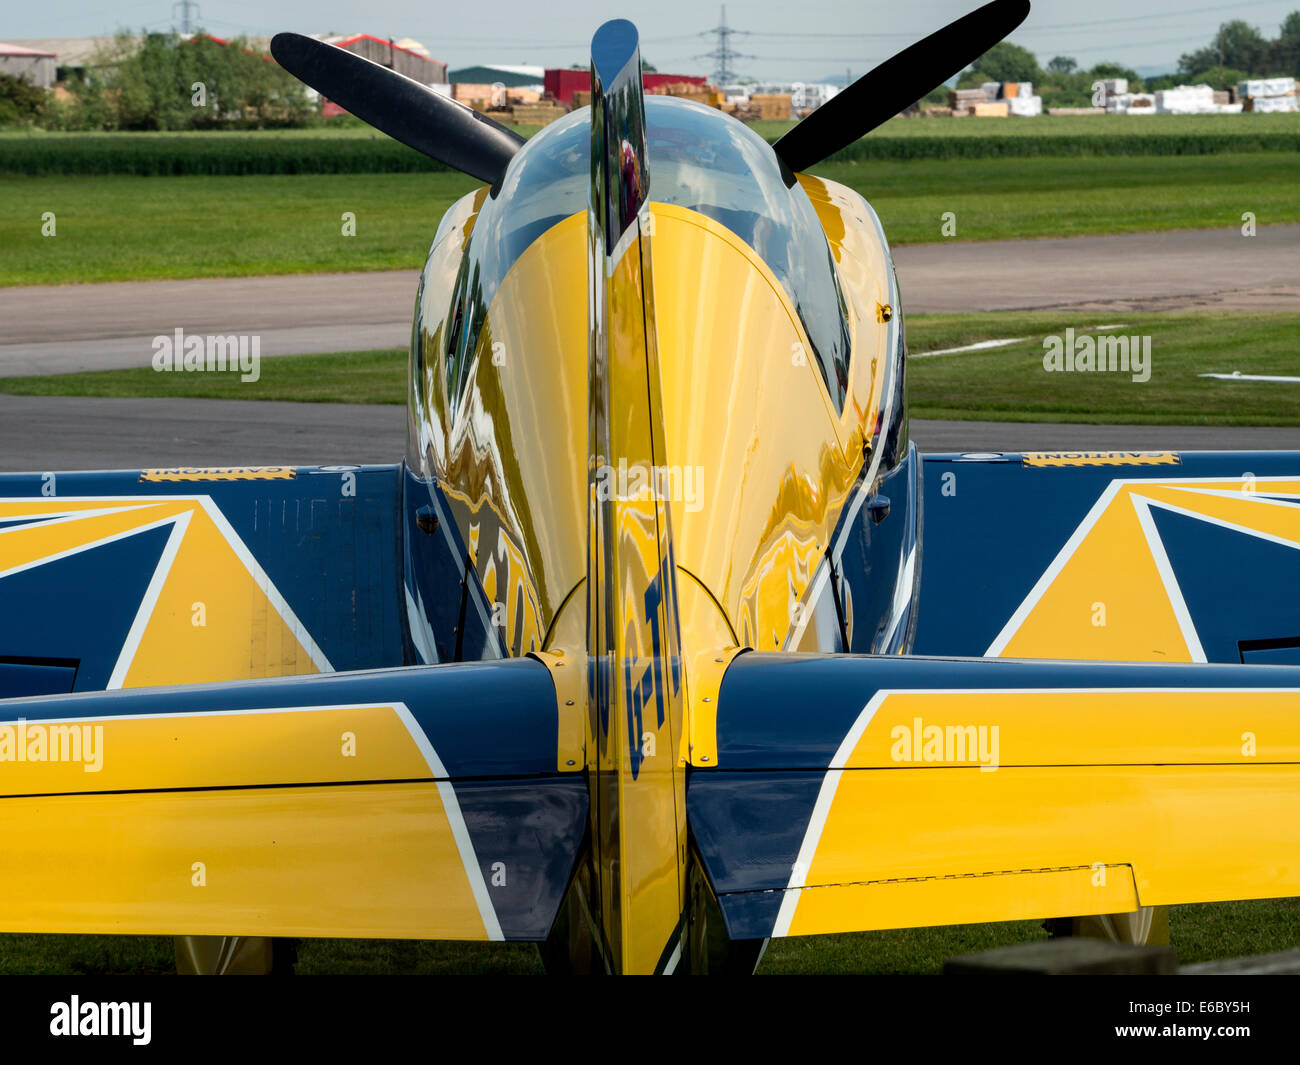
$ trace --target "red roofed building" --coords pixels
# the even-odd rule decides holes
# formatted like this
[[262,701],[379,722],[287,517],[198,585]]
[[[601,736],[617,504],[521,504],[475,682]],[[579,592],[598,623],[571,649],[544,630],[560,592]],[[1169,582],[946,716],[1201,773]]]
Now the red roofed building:
[[54,84],[56,77],[56,53],[0,42],[0,73],[24,79],[35,86],[47,90]]
[[350,36],[325,35],[318,38],[327,43],[332,44],[391,69],[424,85],[447,84],[447,64],[407,47],[395,43],[390,39],[383,39],[367,34],[358,34]]
[[[586,69],[547,69],[544,73],[544,91],[566,107],[573,107],[574,92],[591,93],[590,71]],[[706,76],[654,73],[643,73],[643,86],[648,92],[665,85],[686,83],[702,87],[707,84]]]

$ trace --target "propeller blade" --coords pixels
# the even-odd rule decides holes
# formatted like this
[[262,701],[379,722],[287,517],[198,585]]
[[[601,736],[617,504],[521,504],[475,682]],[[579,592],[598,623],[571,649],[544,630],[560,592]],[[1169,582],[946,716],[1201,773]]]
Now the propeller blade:
[[519,135],[479,113],[385,67],[337,47],[300,34],[280,33],[271,40],[271,53],[281,66],[329,99],[372,126],[404,144],[459,171],[494,185],[498,184],[512,156],[525,141]]
[[885,61],[823,104],[773,144],[774,150],[791,171],[802,172],[875,128],[969,65],[1015,29],[1030,12],[1029,0],[994,0],[957,20]]

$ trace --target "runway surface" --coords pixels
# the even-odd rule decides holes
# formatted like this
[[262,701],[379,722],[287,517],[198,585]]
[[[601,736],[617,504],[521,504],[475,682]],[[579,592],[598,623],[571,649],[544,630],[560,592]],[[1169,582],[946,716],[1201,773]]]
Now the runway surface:
[[[418,274],[414,271],[0,288],[0,377],[150,366],[155,336],[173,336],[178,327],[187,334],[259,337],[262,356],[407,347]],[[1260,227],[1256,237],[1243,237],[1236,228],[1042,240],[955,243],[901,247],[895,253],[904,310],[910,313],[1075,309],[1080,311],[1213,310],[1300,311],[1300,225]]]
[[[141,468],[179,465],[336,464],[394,463],[401,459],[405,446],[405,411],[404,407],[186,399],[120,399],[0,395],[0,472]],[[1101,450],[1300,450],[1300,428],[1125,426],[913,420],[910,434],[923,451]]]

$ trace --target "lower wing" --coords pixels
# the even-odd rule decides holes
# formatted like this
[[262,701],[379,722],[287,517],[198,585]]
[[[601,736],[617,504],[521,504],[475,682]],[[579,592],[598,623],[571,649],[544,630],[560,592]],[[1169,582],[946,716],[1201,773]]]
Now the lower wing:
[[719,695],[717,769],[691,771],[686,799],[693,840],[733,939],[1130,911],[1148,905],[1300,895],[1300,673],[1287,667],[1043,662],[745,654],[733,661]]
[[547,667],[530,659],[0,701],[0,896],[6,899],[0,929],[24,932],[542,940],[550,929],[587,829],[588,790],[581,774],[558,772],[556,692]]

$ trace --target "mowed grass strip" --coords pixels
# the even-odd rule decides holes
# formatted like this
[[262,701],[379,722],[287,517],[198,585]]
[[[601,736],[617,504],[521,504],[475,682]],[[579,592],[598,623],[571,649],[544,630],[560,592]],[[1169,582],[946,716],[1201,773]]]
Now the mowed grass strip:
[[[9,285],[411,269],[422,266],[441,216],[453,202],[482,183],[454,172],[374,175],[293,175],[145,178],[116,176],[96,177],[0,178],[0,285]],[[42,236],[44,212],[55,214],[56,236]],[[355,236],[344,236],[344,212],[355,215]]]
[[[910,316],[906,319],[911,357],[908,368],[909,407],[913,417],[1008,421],[1208,425],[1300,425],[1300,384],[1206,379],[1197,375],[1215,371],[1300,377],[1300,314],[1199,313],[1189,314],[1131,314],[1111,311],[1087,314],[1063,313]],[[374,350],[353,353],[263,358],[259,382],[243,384],[234,373],[157,373],[150,368],[0,379],[0,393],[122,397],[169,397],[405,404],[407,360],[402,350]],[[1064,336],[1068,327],[1079,335],[1151,336],[1150,380],[1134,381],[1132,372],[1049,372],[1044,369],[1045,337]],[[925,352],[1008,338],[1023,338],[1003,348],[928,357]],[[1117,326],[1098,333],[1090,329],[1100,325]]]
[[[907,319],[909,351],[908,380],[909,409],[914,417],[1008,421],[1204,425],[1300,425],[1300,383],[1217,380],[1198,376],[1208,372],[1300,376],[1300,314],[1201,313],[1189,314],[1132,314],[1112,310],[1086,313],[951,315],[914,316]],[[1150,336],[1149,381],[1135,381],[1133,372],[1048,371],[1044,365],[1046,337],[1064,337],[1068,327],[1079,336]],[[1012,345],[989,350],[927,357],[923,353],[987,340],[1024,337]]]
[[[478,183],[454,173],[174,177],[0,177],[0,285],[229,276],[417,268],[422,264],[444,210]],[[814,171],[856,189],[876,207],[892,244],[1063,236],[1188,228],[1241,227],[1243,212],[1253,211],[1258,225],[1300,222],[1295,152],[1179,157],[1002,158],[961,161],[827,163]],[[940,233],[945,211],[955,214],[956,234],[951,239]],[[343,212],[356,214],[356,236],[343,236]],[[55,215],[56,236],[41,235],[46,211]]]
[[[881,974],[928,975],[941,973],[946,958],[1046,938],[1041,921],[1025,921],[817,936],[771,941],[760,965],[759,975]],[[544,971],[537,950],[529,944],[483,944],[382,940],[309,939],[296,942],[299,974],[540,974]],[[1170,939],[1183,965],[1300,947],[1300,898],[1176,906],[1170,909]],[[173,941],[170,937],[17,935],[0,935],[0,974],[156,974],[174,971]]]
[[0,393],[23,395],[50,395],[130,398],[149,397],[352,403],[357,404],[402,404],[406,403],[407,353],[397,348],[343,353],[262,358],[257,382],[241,382],[239,372],[156,372],[152,367],[73,374],[0,379]]
[[[1295,195],[1298,155],[1261,153],[1224,156],[984,159],[963,161],[827,163],[815,168],[815,173],[853,188],[875,207],[891,244],[1062,237],[1180,229],[1225,228],[1240,232],[1244,212],[1253,212],[1258,225],[1300,222],[1300,196]],[[947,238],[941,229],[948,211],[954,216],[956,235]]]

